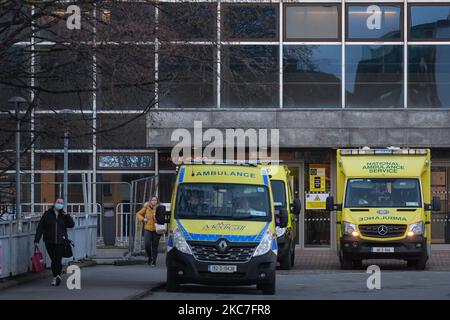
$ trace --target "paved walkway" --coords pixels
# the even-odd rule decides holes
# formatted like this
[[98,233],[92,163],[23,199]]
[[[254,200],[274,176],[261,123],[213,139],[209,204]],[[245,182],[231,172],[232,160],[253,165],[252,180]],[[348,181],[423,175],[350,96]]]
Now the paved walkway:
[[[304,250],[296,249],[296,255],[295,264],[293,269],[300,271],[334,271],[340,269],[338,257],[335,250],[327,249],[302,249]],[[427,270],[432,271],[450,271],[450,247],[443,245],[444,246],[438,245],[432,247],[432,253],[427,265]],[[379,265],[382,269],[391,270],[400,270],[406,268],[406,262],[401,260],[363,260],[363,266],[367,266],[373,264]]]

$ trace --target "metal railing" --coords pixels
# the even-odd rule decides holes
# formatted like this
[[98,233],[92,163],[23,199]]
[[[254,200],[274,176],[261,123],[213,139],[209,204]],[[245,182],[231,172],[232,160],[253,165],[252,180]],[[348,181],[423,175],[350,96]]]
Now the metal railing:
[[[37,227],[40,217],[30,217],[26,219],[6,221],[0,221],[0,278],[3,278],[28,272],[31,268],[31,258],[34,253],[34,239]],[[94,256],[96,252],[97,228],[97,214],[85,214],[81,213],[72,215],[75,221],[75,227],[68,230],[68,236],[75,244],[73,251],[74,256],[71,258],[63,259],[63,263],[73,260],[77,260]],[[50,266],[50,260],[41,239],[40,247],[47,265]]]
[[[130,222],[131,222],[130,218],[137,222],[136,217],[137,212],[143,207],[143,203],[119,203],[116,207],[116,245],[121,246],[126,246],[129,244]],[[143,238],[143,232],[141,223],[136,223],[135,233],[136,233],[135,241],[136,245],[135,251],[142,251],[144,243]],[[170,211],[170,203],[163,203],[165,206],[167,211]],[[167,236],[164,233],[161,238],[165,241]],[[129,212],[134,208],[136,208],[135,212]]]

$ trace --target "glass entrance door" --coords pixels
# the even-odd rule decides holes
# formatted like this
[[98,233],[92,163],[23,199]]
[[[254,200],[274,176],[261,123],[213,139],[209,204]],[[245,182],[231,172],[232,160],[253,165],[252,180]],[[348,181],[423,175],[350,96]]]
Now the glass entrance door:
[[441,212],[432,212],[431,217],[431,231],[432,243],[438,244],[439,243],[450,243],[450,214],[449,197],[450,165],[433,166],[431,171],[431,189],[432,197],[435,196],[439,197],[441,201]]

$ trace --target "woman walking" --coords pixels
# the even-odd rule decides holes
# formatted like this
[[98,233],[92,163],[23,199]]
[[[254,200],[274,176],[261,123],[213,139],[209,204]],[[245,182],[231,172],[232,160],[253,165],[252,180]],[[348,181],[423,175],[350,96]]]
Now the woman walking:
[[34,241],[36,247],[38,245],[43,234],[44,243],[51,260],[51,267],[53,275],[53,279],[51,283],[52,286],[57,286],[61,283],[62,269],[62,259],[64,252],[64,246],[65,242],[68,238],[67,232],[67,228],[73,228],[75,224],[72,218],[64,209],[64,200],[61,198],[57,198],[54,205],[44,213],[39,222]]
[[154,196],[150,198],[150,202],[145,203],[143,208],[137,213],[137,219],[144,224],[144,238],[145,248],[148,258],[148,264],[155,268],[158,252],[158,247],[161,235],[156,232],[155,224],[165,224],[165,207],[159,203],[158,197]]

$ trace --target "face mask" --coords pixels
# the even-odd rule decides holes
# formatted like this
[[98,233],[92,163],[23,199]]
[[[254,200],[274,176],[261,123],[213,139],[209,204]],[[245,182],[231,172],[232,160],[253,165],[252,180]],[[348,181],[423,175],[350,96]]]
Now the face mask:
[[56,209],[59,210],[60,210],[64,208],[64,204],[56,203],[55,206]]

